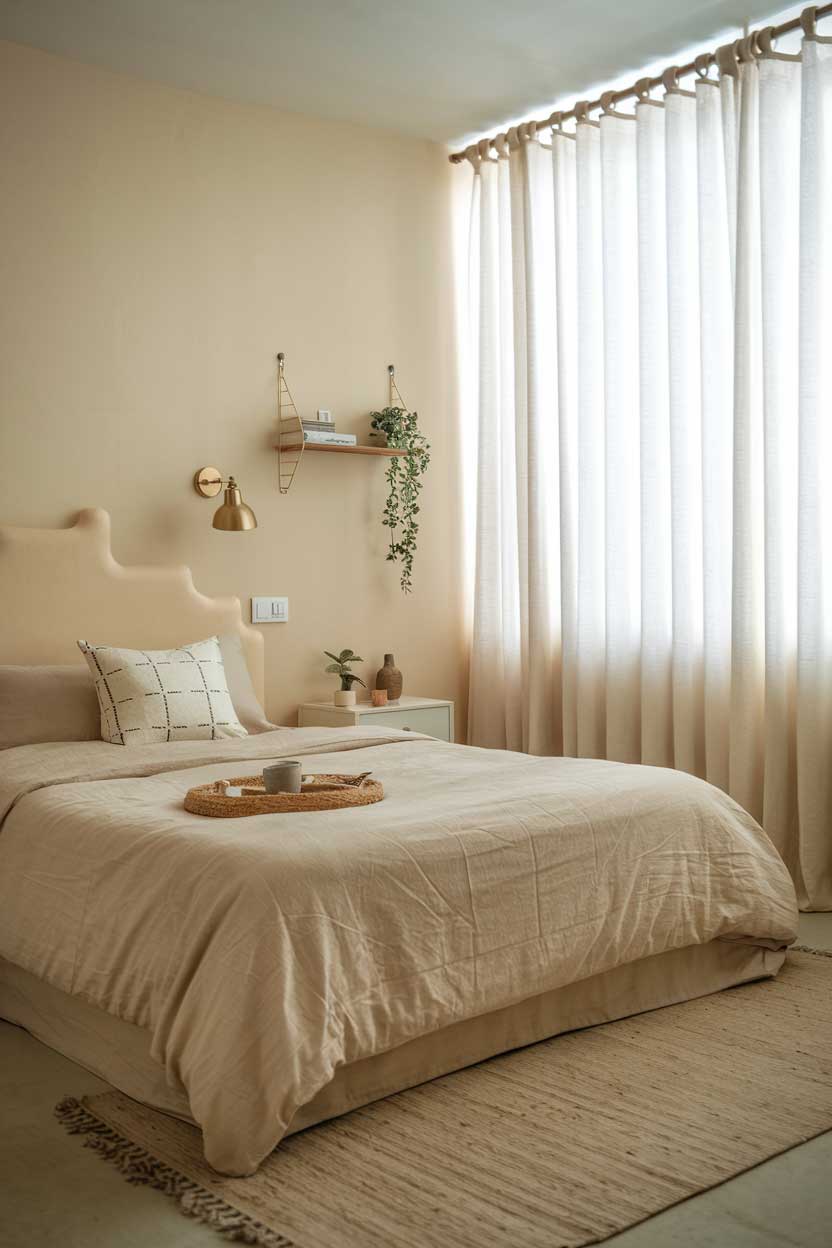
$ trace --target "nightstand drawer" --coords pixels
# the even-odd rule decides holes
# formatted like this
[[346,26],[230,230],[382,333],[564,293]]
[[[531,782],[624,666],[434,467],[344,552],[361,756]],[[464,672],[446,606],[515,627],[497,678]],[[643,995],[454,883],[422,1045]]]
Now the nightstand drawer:
[[451,741],[450,706],[438,706],[423,708],[403,708],[359,714],[359,723],[369,726],[393,728],[418,732],[447,741]]

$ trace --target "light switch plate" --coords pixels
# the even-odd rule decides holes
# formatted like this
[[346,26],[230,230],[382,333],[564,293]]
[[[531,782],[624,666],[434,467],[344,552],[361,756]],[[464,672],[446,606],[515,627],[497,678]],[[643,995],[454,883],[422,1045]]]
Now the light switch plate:
[[289,604],[288,597],[270,596],[251,598],[251,622],[257,624],[287,622],[289,618]]

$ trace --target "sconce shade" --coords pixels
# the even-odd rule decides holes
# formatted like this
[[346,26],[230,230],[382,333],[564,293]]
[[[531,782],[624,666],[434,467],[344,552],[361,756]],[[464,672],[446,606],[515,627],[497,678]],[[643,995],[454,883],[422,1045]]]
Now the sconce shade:
[[225,488],[223,504],[217,510],[213,519],[213,527],[218,530],[235,532],[252,530],[257,528],[257,519],[252,509],[242,501],[241,492],[232,476]]

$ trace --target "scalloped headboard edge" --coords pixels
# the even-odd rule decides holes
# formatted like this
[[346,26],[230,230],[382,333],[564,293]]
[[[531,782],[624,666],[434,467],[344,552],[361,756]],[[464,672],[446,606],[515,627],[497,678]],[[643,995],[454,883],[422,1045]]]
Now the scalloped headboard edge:
[[219,633],[238,632],[255,691],[262,704],[264,691],[263,639],[260,633],[244,624],[237,597],[209,598],[196,590],[188,567],[122,566],[113,559],[110,546],[110,516],[104,509],[82,509],[73,525],[63,530],[0,526],[0,664],[52,664],[84,662],[75,641],[83,637],[95,643],[145,649],[173,647]]

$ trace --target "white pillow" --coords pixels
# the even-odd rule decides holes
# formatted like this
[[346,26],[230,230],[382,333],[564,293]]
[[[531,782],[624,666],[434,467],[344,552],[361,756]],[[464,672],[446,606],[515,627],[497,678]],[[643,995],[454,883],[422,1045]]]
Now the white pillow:
[[237,717],[228,688],[218,638],[214,637],[193,644],[166,651],[144,651],[92,645],[82,639],[78,644],[88,663],[98,697],[101,715],[101,739],[114,744],[137,745],[174,741],[241,737],[248,734]]
[[219,643],[228,686],[237,717],[250,735],[274,730],[276,726],[269,721],[256,695],[248,669],[239,633],[219,634]]

